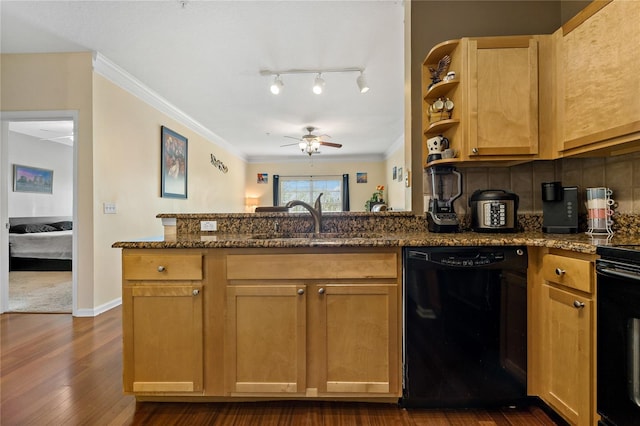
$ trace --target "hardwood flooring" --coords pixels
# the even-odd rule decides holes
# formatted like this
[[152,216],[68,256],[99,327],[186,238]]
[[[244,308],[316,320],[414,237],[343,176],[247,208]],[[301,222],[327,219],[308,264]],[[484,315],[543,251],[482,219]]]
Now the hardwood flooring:
[[332,402],[213,403],[164,403],[136,402],[134,397],[122,394],[121,373],[122,369],[121,308],[117,308],[94,318],[76,318],[62,314],[0,314],[1,357],[0,362],[0,422],[3,426],[16,425],[230,425],[243,426],[318,425],[407,426],[430,425],[439,426],[462,425],[495,426],[512,425],[556,425],[541,408],[495,410],[434,410],[402,409],[393,404],[342,403]]

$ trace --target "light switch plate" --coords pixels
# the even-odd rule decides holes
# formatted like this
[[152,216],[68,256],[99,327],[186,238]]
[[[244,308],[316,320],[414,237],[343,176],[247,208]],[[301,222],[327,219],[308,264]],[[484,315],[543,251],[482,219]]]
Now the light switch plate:
[[103,203],[103,213],[106,214],[115,214],[117,213],[116,204],[111,202],[107,202]]
[[201,231],[217,231],[217,221],[201,221]]

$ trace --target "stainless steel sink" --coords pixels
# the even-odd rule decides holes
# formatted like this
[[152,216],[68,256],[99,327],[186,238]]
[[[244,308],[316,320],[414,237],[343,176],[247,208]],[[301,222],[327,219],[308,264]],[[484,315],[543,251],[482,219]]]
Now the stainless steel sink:
[[360,239],[365,238],[382,238],[384,234],[367,232],[357,232],[355,233],[282,233],[260,233],[251,235],[249,239],[328,239],[352,239],[356,238]]

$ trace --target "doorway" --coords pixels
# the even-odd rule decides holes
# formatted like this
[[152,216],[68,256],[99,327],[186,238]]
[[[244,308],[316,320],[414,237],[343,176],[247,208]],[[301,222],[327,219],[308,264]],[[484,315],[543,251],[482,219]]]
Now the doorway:
[[77,236],[73,229],[76,222],[76,205],[77,113],[73,111],[3,113],[0,152],[0,162],[3,172],[0,178],[0,217],[2,225],[0,240],[0,312],[55,312],[76,314],[77,273],[75,265],[77,256]]

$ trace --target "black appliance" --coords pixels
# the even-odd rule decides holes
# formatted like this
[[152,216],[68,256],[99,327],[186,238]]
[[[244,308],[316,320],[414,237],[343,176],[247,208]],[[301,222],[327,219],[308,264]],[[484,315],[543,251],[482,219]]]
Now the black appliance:
[[597,283],[597,410],[602,419],[599,424],[611,426],[628,426],[640,424],[640,246],[599,246],[595,251],[602,257],[596,261]]
[[403,252],[404,262],[403,312],[404,318],[403,375],[403,396],[400,403],[406,407],[482,407],[511,405],[526,401],[527,323],[527,295],[526,288],[527,254],[526,247],[502,247],[405,247]]
[[490,189],[488,190],[475,190],[469,200],[469,205],[471,209],[471,226],[474,231],[479,232],[516,232],[518,227],[517,213],[519,198],[517,194],[507,191],[499,189]]
[[573,186],[563,187],[561,182],[546,182],[541,184],[541,188],[543,205],[543,218],[542,231],[546,233],[578,233],[578,217],[579,213],[578,192],[578,186]]
[[462,179],[461,175],[454,166],[433,166],[425,169],[426,174],[430,181],[428,189],[428,209],[426,214],[427,222],[427,227],[430,232],[457,232],[459,229],[459,221],[454,209],[454,201],[462,195]]

